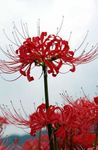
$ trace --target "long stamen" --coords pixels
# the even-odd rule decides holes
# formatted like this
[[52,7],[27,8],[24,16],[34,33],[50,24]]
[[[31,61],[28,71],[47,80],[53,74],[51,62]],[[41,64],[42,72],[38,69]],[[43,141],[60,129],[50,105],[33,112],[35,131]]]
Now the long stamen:
[[84,43],[88,35],[89,31],[88,30],[83,40],[78,47],[79,48],[76,48],[74,52],[78,51]]
[[57,27],[57,31],[56,35],[58,35],[62,28],[64,20],[64,16],[62,16],[62,20],[60,25],[58,29]]
[[24,26],[27,36],[30,37],[29,34],[28,26],[26,22],[24,25]]
[[16,30],[12,32],[12,33],[15,43],[18,43],[16,44],[20,46],[22,44],[16,32]]
[[13,24],[14,25],[13,28],[25,41],[26,38],[24,36],[24,34],[23,36],[17,27],[16,26],[14,21]]
[[18,47],[17,43],[14,42],[9,38],[4,29],[3,28],[3,32],[5,36],[10,42]]
[[23,27],[25,27],[23,23],[22,22],[21,20],[21,26],[23,34],[26,40],[26,37],[27,39],[25,32],[25,28]]

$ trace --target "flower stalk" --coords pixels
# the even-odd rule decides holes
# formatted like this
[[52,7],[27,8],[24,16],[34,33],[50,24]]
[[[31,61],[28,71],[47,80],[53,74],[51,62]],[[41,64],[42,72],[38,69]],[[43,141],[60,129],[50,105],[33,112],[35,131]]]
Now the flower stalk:
[[[44,75],[43,74],[44,78],[44,91],[45,97],[46,111],[47,111],[49,107],[49,101],[48,90],[48,86],[47,73],[47,68],[44,64],[43,67],[42,67]],[[49,142],[50,146],[50,150],[54,150],[54,146],[52,136],[52,125],[50,124],[47,125],[48,132]]]
[[48,90],[48,86],[47,73],[47,68],[44,64],[43,66],[43,72],[44,76],[43,74],[44,78],[44,90],[45,98],[46,110],[48,109],[49,105],[49,99]]

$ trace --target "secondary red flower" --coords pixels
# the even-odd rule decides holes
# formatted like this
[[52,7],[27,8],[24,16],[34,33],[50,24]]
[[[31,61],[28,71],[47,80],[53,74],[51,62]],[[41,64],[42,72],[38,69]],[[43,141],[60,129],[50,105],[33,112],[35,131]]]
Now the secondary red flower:
[[[96,135],[95,135],[98,129],[97,130],[98,118],[98,106],[94,101],[90,101],[85,97],[84,97],[72,102],[70,99],[68,99],[69,103],[63,106],[61,115],[59,119],[60,121],[58,123],[58,128],[56,130],[55,134],[57,138],[60,142],[61,146],[65,146],[64,145],[66,138],[68,141],[69,147],[70,145],[70,138],[72,138],[72,141],[76,139],[77,139],[76,143],[72,143],[77,146],[79,145],[83,147],[86,147],[87,145],[87,148],[93,146],[93,143],[95,140]],[[88,137],[88,143],[86,141]],[[90,141],[89,139],[90,137],[91,139]],[[84,141],[83,139],[84,136]],[[84,142],[84,146],[83,144]]]
[[0,60],[0,67],[1,73],[10,74],[18,72],[20,72],[20,75],[26,76],[29,82],[30,81],[34,80],[34,78],[31,74],[32,71],[35,66],[41,66],[41,67],[45,65],[47,68],[47,72],[53,76],[55,76],[59,73],[62,66],[67,66],[71,67],[68,71],[74,72],[76,69],[76,65],[87,63],[93,60],[98,56],[98,52],[97,47],[95,47],[88,52],[86,53],[82,52],[79,56],[75,56],[75,51],[71,50],[70,49],[69,42],[63,39],[59,36],[52,34],[48,35],[47,32],[42,32],[39,36],[31,37],[24,37],[24,40],[21,45],[17,44],[16,40],[17,41],[20,43],[20,41],[18,37],[18,34],[22,36],[19,31],[16,30],[14,36],[14,38],[15,42],[11,42],[17,45],[18,47],[14,52],[13,49],[10,45],[10,50],[7,52],[6,53],[3,49],[4,54],[10,59],[8,60]]
[[59,107],[54,106],[50,105],[47,111],[46,108],[45,104],[41,104],[37,109],[38,110],[34,113],[30,115],[30,121],[31,135],[33,135],[39,130],[45,127],[47,127],[48,124],[52,124],[53,126],[57,123],[59,122],[59,113],[57,112],[59,109]]

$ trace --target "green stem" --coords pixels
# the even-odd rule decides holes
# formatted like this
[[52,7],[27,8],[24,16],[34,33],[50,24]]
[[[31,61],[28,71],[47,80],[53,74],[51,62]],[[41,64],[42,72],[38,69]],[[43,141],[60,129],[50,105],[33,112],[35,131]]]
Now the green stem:
[[[47,73],[47,68],[44,64],[43,66],[42,70],[43,68],[44,80],[44,89],[45,97],[46,111],[48,110],[49,106],[49,101],[48,90],[48,86]],[[49,142],[50,146],[50,150],[54,150],[54,148],[52,136],[52,125],[50,124],[47,125],[48,132]]]
[[49,107],[49,102],[48,89],[48,85],[47,74],[47,70],[45,69],[47,69],[45,65],[43,66],[44,80],[44,89],[45,99],[46,109],[50,108]]

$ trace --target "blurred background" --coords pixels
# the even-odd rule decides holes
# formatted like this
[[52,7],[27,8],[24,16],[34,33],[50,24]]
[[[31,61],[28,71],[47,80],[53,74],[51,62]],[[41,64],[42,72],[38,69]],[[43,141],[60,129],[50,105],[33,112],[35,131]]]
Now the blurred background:
[[[88,30],[89,30],[89,33],[82,48],[80,48],[80,53],[88,42],[89,46],[87,47],[87,51],[94,45],[98,42],[98,1],[96,0],[56,0],[7,0],[9,1],[4,0],[0,0],[0,45],[4,50],[8,49],[6,47],[10,44],[10,40],[9,42],[4,35],[3,30],[4,29],[11,40],[12,39],[13,23],[14,22],[19,30],[21,30],[21,21],[27,23],[29,31],[30,36],[37,36],[37,30],[38,20],[40,17],[40,28],[41,32],[46,31],[50,34],[55,34],[58,26],[59,28],[62,21],[62,16],[64,16],[63,26],[59,34],[62,37],[66,40],[68,40],[71,31],[72,33],[69,43],[70,43],[70,48],[73,50],[77,48],[83,40]],[[98,94],[98,88],[97,90],[98,82],[98,59],[88,64],[78,66],[75,73],[62,74],[64,75],[60,74],[55,78],[51,77],[51,75],[48,76],[49,84],[49,91],[50,103],[53,104],[57,103],[60,104],[64,103],[64,101],[59,94],[66,91],[70,94],[69,95],[74,97],[75,100],[77,98],[84,95],[81,89],[82,86],[86,94],[92,98]],[[8,107],[12,110],[10,102],[12,100],[16,110],[21,109],[20,100],[21,100],[24,108],[28,115],[34,111],[34,102],[36,106],[44,101],[43,82],[43,77],[39,78],[41,74],[41,69],[38,68],[33,70],[33,73],[35,77],[35,80],[29,83],[26,78],[23,77],[13,82],[8,82],[0,78],[0,104],[8,105]],[[8,126],[5,132],[5,135],[10,135],[15,134],[20,135],[26,133],[22,129],[16,128],[12,126]],[[15,77],[12,75],[4,76],[7,79],[12,79]],[[4,54],[0,50],[0,57],[5,58]]]

